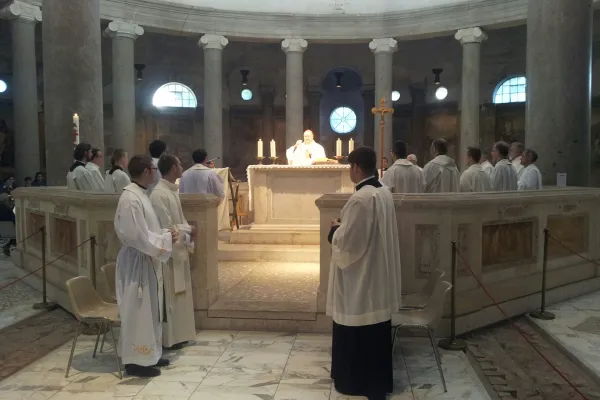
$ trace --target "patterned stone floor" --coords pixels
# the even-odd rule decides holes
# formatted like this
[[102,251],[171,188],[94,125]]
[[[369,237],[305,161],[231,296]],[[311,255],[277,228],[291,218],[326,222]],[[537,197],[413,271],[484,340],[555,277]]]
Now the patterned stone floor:
[[[34,303],[41,302],[42,298],[41,293],[31,287],[23,282],[19,282],[0,290],[0,330],[15,323],[40,312],[32,308]],[[17,268],[9,258],[2,254],[0,256],[0,288],[11,282],[12,282],[25,274],[21,269]]]
[[[294,400],[361,399],[339,395],[333,390],[329,376],[331,339],[328,335],[249,332],[201,331],[197,336],[195,343],[177,352],[166,353],[173,365],[163,368],[161,376],[150,380],[127,377],[121,381],[115,376],[116,366],[110,345],[96,360],[91,357],[94,342],[92,337],[85,337],[79,341],[71,372],[68,378],[64,377],[71,344],[66,344],[23,370],[0,383],[0,398],[7,400],[27,399],[46,400],[84,399],[89,400],[127,399],[166,400],[192,399],[197,400]],[[431,348],[425,339],[404,338],[395,353],[395,392],[388,400],[441,399],[490,400],[464,353],[442,353],[444,370],[450,390],[444,395]]]

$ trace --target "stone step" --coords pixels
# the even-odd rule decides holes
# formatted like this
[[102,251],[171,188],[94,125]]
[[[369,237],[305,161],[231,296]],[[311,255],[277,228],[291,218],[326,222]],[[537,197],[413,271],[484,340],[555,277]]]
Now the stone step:
[[240,229],[233,232],[229,235],[229,242],[233,244],[268,244],[291,245],[320,245],[320,232],[317,230],[300,230],[294,231],[280,230],[254,230],[256,229],[244,230]]
[[311,304],[304,302],[291,302],[269,301],[247,300],[220,299],[210,307],[208,311],[208,318],[254,319],[277,320],[316,321],[316,304]]
[[254,244],[236,244],[219,242],[218,261],[266,261],[289,262],[313,262],[318,263],[320,259],[320,245],[276,245]]

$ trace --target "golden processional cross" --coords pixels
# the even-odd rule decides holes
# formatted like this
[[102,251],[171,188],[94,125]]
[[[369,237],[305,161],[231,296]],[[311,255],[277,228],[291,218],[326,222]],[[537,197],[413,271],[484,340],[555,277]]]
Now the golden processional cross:
[[380,117],[380,165],[382,175],[383,173],[383,169],[384,147],[384,141],[385,121],[384,119],[385,115],[390,114],[390,115],[394,113],[394,108],[386,108],[386,102],[385,98],[380,98],[380,107],[373,107],[371,111],[375,115],[379,115]]

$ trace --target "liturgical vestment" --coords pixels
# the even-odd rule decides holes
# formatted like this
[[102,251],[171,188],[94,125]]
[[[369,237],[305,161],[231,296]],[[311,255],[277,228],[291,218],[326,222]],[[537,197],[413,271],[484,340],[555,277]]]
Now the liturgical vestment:
[[135,183],[131,183],[123,190],[118,203],[114,224],[116,234],[123,245],[117,257],[116,266],[116,293],[121,322],[121,326],[119,343],[121,356],[124,364],[136,364],[142,366],[154,366],[162,355],[163,265],[170,258],[172,249],[172,237],[168,231],[161,229],[159,222],[144,188]]
[[92,162],[88,162],[85,167],[91,173],[92,177],[95,181],[94,186],[100,188],[103,192],[104,186],[104,177],[101,171],[99,166]]
[[492,186],[494,191],[508,191],[517,190],[517,172],[511,162],[506,159],[500,159],[496,164],[492,172],[491,177]]
[[425,165],[424,170],[426,184],[425,193],[459,192],[459,172],[454,160],[450,157],[446,155],[439,155]]
[[196,334],[195,330],[194,311],[192,292],[190,266],[188,253],[193,251],[193,243],[191,243],[189,234],[183,231],[192,231],[183,214],[181,203],[178,192],[178,185],[162,178],[152,192],[150,199],[162,228],[179,230],[179,241],[173,245],[172,259],[163,267],[165,302],[166,313],[163,325],[163,346],[168,347],[195,339]]
[[87,169],[85,167],[86,164],[80,161],[75,161],[73,165],[71,166],[67,175],[67,186],[69,189],[87,191],[103,191],[103,186],[99,186],[99,181],[93,177],[92,173]]
[[354,193],[341,211],[341,225],[331,230],[329,237],[332,247],[332,254],[328,284],[326,313],[333,318],[332,361],[331,376],[339,393],[352,396],[365,396],[371,399],[385,398],[385,393],[391,393],[393,388],[393,377],[391,339],[391,314],[400,308],[401,283],[399,241],[394,204],[392,194],[373,177],[359,183]]
[[313,162],[317,160],[326,158],[324,147],[314,141],[313,141],[308,145],[303,142],[294,149],[293,146],[286,150],[286,155],[289,165],[301,166],[305,166],[312,165]]
[[107,193],[121,193],[125,187],[131,183],[130,177],[120,167],[116,166],[107,171],[106,176],[104,182],[104,191]]
[[425,177],[422,169],[405,159],[397,159],[391,167],[386,170],[381,181],[393,193],[423,193],[425,189]]
[[491,191],[492,189],[490,177],[488,175],[483,169],[480,164],[472,164],[467,170],[463,172],[460,178],[460,192],[484,192]]

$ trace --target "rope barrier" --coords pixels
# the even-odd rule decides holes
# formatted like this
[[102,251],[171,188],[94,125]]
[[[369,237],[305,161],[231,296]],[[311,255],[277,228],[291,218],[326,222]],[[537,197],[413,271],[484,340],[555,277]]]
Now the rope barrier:
[[25,242],[27,240],[44,231],[45,227],[42,227],[30,235],[26,237],[20,241],[15,243],[14,246],[16,246],[20,244]]
[[552,363],[537,347],[530,339],[528,334],[512,320],[495,299],[482,283],[468,264],[465,258],[457,247],[456,251],[463,264],[467,269],[493,303],[500,311],[513,328],[517,330],[518,332],[525,340],[538,354],[573,390],[584,400],[589,400],[560,370],[552,364]]
[[561,246],[573,254],[590,263],[600,267],[600,264],[592,260],[587,258],[576,252],[566,245],[564,244],[556,238],[551,235],[549,231],[548,232],[548,237]]

